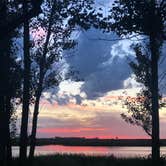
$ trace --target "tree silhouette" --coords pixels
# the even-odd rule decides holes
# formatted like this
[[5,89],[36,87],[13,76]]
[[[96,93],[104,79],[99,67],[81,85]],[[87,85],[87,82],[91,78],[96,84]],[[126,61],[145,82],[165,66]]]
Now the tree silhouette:
[[23,84],[23,96],[22,113],[21,124],[20,141],[20,162],[22,163],[26,158],[27,152],[28,138],[27,134],[28,124],[29,108],[30,100],[30,78],[31,80],[30,71],[31,66],[30,49],[30,44],[29,23],[29,18],[27,17],[28,11],[28,3],[29,2],[25,1],[23,3],[24,25],[23,40],[24,45],[23,49],[24,55],[24,67]]
[[157,1],[153,0],[139,0],[141,1],[131,0],[132,1],[120,0],[122,1],[117,0],[116,2],[115,0],[112,8],[111,13],[110,19],[111,17],[113,21],[111,25],[111,29],[117,32],[120,36],[127,35],[131,35],[135,33],[139,35],[144,35],[148,36],[149,40],[150,49],[151,55],[151,70],[152,74],[151,76],[151,80],[153,80],[151,86],[152,86],[151,90],[152,98],[152,157],[154,161],[158,161],[160,157],[159,133],[159,115],[158,108],[159,110],[158,82],[158,62],[160,53],[160,49],[163,43],[163,42],[166,38],[165,34],[166,6],[166,1],[162,0]]
[[[54,10],[56,10],[56,5],[54,0],[51,10],[50,17],[48,23],[48,28],[46,28],[46,32],[45,30],[46,36],[44,33],[45,39],[46,37],[44,44],[41,44],[41,46],[38,46],[38,48],[36,52],[36,57],[35,57],[37,65],[39,66],[38,69],[40,71],[36,71],[35,69],[35,75],[33,75],[33,80],[37,80],[35,81],[33,81],[34,86],[34,108],[32,126],[32,132],[30,138],[30,149],[29,156],[30,160],[32,160],[34,156],[35,147],[36,141],[36,135],[38,116],[39,112],[39,108],[40,100],[42,93],[46,86],[51,86],[52,84],[56,86],[58,84],[58,80],[55,79],[56,75],[51,75],[46,77],[46,73],[50,70],[52,65],[58,60],[58,56],[56,52],[53,53],[51,53],[55,55],[48,55],[48,53],[51,54],[49,50],[49,44],[52,32],[52,27],[54,19]],[[54,47],[56,47],[56,39],[53,40],[55,40]],[[46,85],[46,81],[50,82],[49,83],[49,85]],[[37,39],[40,40],[42,39]],[[54,78],[54,82],[53,80]]]
[[[6,35],[9,35],[11,33],[22,24],[23,24],[24,20],[24,14],[22,8],[23,5],[22,5],[24,1],[22,0],[15,0],[11,1],[7,0],[2,0],[0,3],[0,7],[1,17],[2,19],[0,21],[0,33],[1,39],[6,38]],[[28,18],[26,19],[30,19],[37,16],[40,12],[41,14],[41,5],[43,1],[44,0],[30,0],[26,2],[28,3],[28,5],[30,8],[27,13],[26,17]],[[9,9],[10,9],[10,14],[8,14],[5,18],[3,14],[3,13],[6,7]]]
[[[13,30],[11,34],[6,34],[5,38],[1,38],[0,41],[0,55],[1,53],[0,60],[0,132],[4,134],[1,135],[0,142],[0,158],[2,165],[6,164],[10,161],[11,157],[11,149],[10,138],[11,138],[10,134],[10,130],[11,116],[13,112],[12,107],[12,100],[16,97],[20,83],[19,81],[20,81],[19,77],[21,73],[20,71],[20,67],[19,63],[16,62],[14,56],[15,52],[15,48],[12,38],[17,36],[17,32]],[[1,5],[0,16],[2,23],[5,23],[7,21],[8,17],[11,13],[12,5],[6,1],[0,1]]]
[[[0,156],[1,164],[5,164],[10,160],[11,156],[10,133],[10,128],[9,123],[12,122],[12,129],[14,126],[14,120],[13,122],[14,114],[12,118],[11,116],[13,113],[13,109],[15,105],[15,101],[14,101],[18,91],[18,86],[16,86],[21,84],[21,77],[20,79],[21,72],[19,64],[15,61],[15,57],[11,57],[12,53],[11,54],[12,49],[16,49],[14,44],[11,49],[11,43],[13,43],[13,37],[15,37],[15,29],[19,28],[19,27],[24,21],[24,16],[22,8],[22,5],[23,1],[21,0],[15,0],[11,1],[7,0],[3,0],[1,1],[0,2],[0,37],[1,35],[0,42],[0,54],[1,52],[0,61],[0,115],[1,113],[0,120],[0,127],[1,133],[3,133],[0,140]],[[40,6],[42,1],[36,1],[36,2],[33,0],[33,5],[31,0],[28,3],[30,7],[30,10],[28,10],[27,17],[29,19],[39,14],[41,10],[40,11]]]
[[[124,103],[127,107],[127,108],[129,115],[127,115],[123,113],[121,115],[124,120],[128,123],[142,127],[147,134],[151,137],[152,137],[152,107],[151,82],[151,64],[149,47],[143,47],[139,44],[137,44],[134,48],[136,55],[136,61],[131,61],[129,64],[135,76],[135,80],[142,85],[141,89],[139,93],[137,93],[136,98],[128,97],[127,98]],[[164,104],[161,99],[162,99],[160,96],[160,107],[164,107]]]
[[32,27],[31,28],[34,33],[41,30],[44,31],[42,36],[42,34],[37,37],[38,39],[34,41],[34,49],[32,49],[32,57],[34,57],[34,75],[32,75],[32,97],[34,104],[34,108],[32,124],[32,132],[30,138],[30,150],[29,157],[32,161],[34,155],[36,139],[37,124],[40,105],[39,106],[42,92],[54,86],[57,86],[62,78],[58,72],[53,69],[53,67],[56,63],[61,57],[64,49],[69,49],[75,46],[75,41],[71,37],[72,32],[75,30],[76,25],[78,25],[84,29],[90,28],[91,23],[90,25],[89,21],[92,15],[91,8],[91,4],[93,4],[91,0],[85,2],[81,1],[73,1],[69,0],[64,2],[60,1],[46,1],[44,9],[42,13],[44,17],[38,18],[33,19],[31,23]]

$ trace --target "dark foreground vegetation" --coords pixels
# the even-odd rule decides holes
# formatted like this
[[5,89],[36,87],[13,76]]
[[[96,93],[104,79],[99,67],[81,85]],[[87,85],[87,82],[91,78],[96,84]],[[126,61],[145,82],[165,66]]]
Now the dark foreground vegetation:
[[[113,156],[106,157],[100,156],[94,156],[76,155],[51,155],[49,156],[41,156],[35,157],[34,162],[32,163],[26,162],[25,165],[29,166],[29,164],[33,166],[55,166],[68,166],[66,165],[75,166],[154,166],[152,165],[160,166],[160,165],[162,166],[166,164],[165,161],[165,159],[161,159],[160,163],[154,164],[153,164],[151,159],[141,158],[129,158],[131,159],[123,158],[116,158]],[[18,164],[18,160],[16,159],[14,160],[13,161],[13,166],[17,166]]]

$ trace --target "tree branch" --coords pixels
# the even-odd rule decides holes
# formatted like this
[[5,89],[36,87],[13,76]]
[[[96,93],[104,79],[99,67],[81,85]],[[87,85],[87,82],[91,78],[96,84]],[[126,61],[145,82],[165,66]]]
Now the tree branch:
[[[7,19],[9,20],[4,22],[2,21],[1,20],[0,29],[0,39],[3,40],[6,36],[7,35],[11,33],[11,32],[22,24],[24,20],[24,13],[16,13],[12,15]],[[41,13],[41,8],[40,8],[42,1],[43,0],[39,0],[41,1],[37,1],[39,2],[35,4],[33,2],[32,4],[33,8],[29,10],[28,15],[27,13],[27,18],[30,19],[36,16]]]
[[[112,42],[124,40],[135,40],[133,38],[139,37],[141,35],[134,35],[127,37],[118,38],[112,39],[103,38],[99,37],[95,38],[91,38],[86,35],[84,35],[88,38],[86,39],[93,40],[98,40]],[[148,38],[144,38],[140,39],[136,39],[136,41],[142,40],[146,40]]]
[[165,0],[162,0],[160,4],[160,7],[163,7],[164,5]]

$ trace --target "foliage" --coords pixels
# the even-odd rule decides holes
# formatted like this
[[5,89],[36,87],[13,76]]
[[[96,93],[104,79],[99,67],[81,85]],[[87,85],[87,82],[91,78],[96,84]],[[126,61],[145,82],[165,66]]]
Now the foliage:
[[134,48],[136,55],[136,62],[130,62],[130,64],[129,64],[134,74],[135,74],[135,78],[138,83],[141,83],[142,88],[135,98],[127,97],[125,104],[127,106],[128,112],[130,115],[129,116],[123,113],[124,114],[121,114],[122,117],[125,121],[134,125],[140,126],[144,129],[147,134],[151,136],[152,123],[151,110],[152,112],[151,103],[151,63],[148,50],[144,51],[144,54],[139,45],[138,45]]
[[61,80],[64,79],[63,73],[63,69],[59,67],[62,67],[58,63],[62,57],[64,49],[69,49],[74,47],[76,43],[72,38],[72,34],[77,24],[85,29],[90,27],[83,25],[87,25],[87,15],[89,15],[91,9],[89,7],[92,2],[93,1],[89,0],[85,2],[81,0],[77,1],[73,1],[69,0],[65,1],[55,1],[47,0],[49,1],[44,1],[42,14],[38,17],[32,20],[30,29],[32,33],[33,39],[33,46],[31,50],[32,58],[31,56],[32,64],[32,69],[31,75],[32,79],[31,84],[32,85],[31,92],[31,100],[34,104],[34,108],[32,124],[32,128],[30,146],[30,150],[29,157],[32,161],[34,155],[35,145],[37,126],[38,116],[40,105],[40,101],[42,93],[58,85]]
[[[147,37],[149,41],[149,45],[151,56],[151,86],[149,90],[150,94],[151,103],[152,111],[152,157],[155,162],[159,161],[160,155],[160,150],[159,141],[160,137],[159,130],[160,125],[159,124],[159,109],[158,74],[158,63],[160,56],[160,50],[163,44],[164,40],[166,40],[165,32],[166,28],[165,26],[166,14],[166,0],[142,0],[138,1],[134,0],[129,1],[125,0],[115,0],[111,12],[111,17],[113,21],[111,28],[112,30],[116,31],[118,35],[122,36],[131,35],[143,35]],[[149,129],[143,126],[148,133],[149,133]],[[145,101],[145,106],[147,105]],[[136,117],[137,118],[142,115],[138,115],[140,116]],[[146,97],[144,100],[146,101]],[[144,93],[147,94],[149,93]]]
[[[60,81],[64,78],[61,67],[59,62],[62,58],[64,50],[72,48],[76,45],[76,43],[72,36],[73,31],[78,30],[75,28],[79,26],[85,29],[89,29],[91,24],[90,22],[90,18],[93,12],[92,8],[93,0],[84,1],[80,0],[74,1],[69,0],[65,1],[59,1],[55,2],[51,0],[45,0],[42,9],[42,13],[31,21],[30,27],[33,38],[32,41],[31,55],[32,63],[32,74],[31,72],[32,78],[32,95],[34,96],[39,82],[41,61],[44,61],[43,68],[44,75],[43,86],[43,91],[58,85]],[[48,43],[46,47],[46,40],[50,30],[50,35]],[[53,14],[51,11],[53,9]],[[51,16],[51,20],[49,20]],[[51,14],[52,13],[52,17]]]
[[[0,33],[1,39],[7,38],[5,37],[9,35],[10,35],[14,30],[18,28],[23,24],[24,20],[23,3],[26,1],[18,0],[3,0],[1,1],[0,2]],[[29,8],[27,15],[26,15],[28,19],[30,19],[38,15],[41,11],[41,5],[43,1],[44,0],[37,0],[39,1],[34,0],[30,0],[28,1],[27,1]],[[5,13],[7,9],[8,13],[8,16],[4,15],[4,11]]]
[[155,6],[155,17],[152,18],[153,11],[154,5],[153,7],[153,2],[149,0],[138,0],[140,1],[133,0],[129,1],[125,0],[118,0],[114,1],[113,7],[111,11],[111,17],[114,21],[112,25],[112,30],[116,31],[118,34],[122,35],[133,34],[133,32],[137,34],[141,34],[149,36],[154,30],[159,39],[163,40],[166,36],[165,37],[165,32],[166,8],[166,3],[164,0],[160,0],[156,1]]
[[[152,136],[152,102],[151,87],[152,89],[151,82],[151,67],[150,52],[148,48],[148,45],[147,47],[143,47],[139,44],[137,44],[134,48],[136,56],[136,61],[131,61],[129,64],[135,76],[135,80],[141,85],[141,89],[139,93],[138,92],[136,98],[127,97],[125,104],[127,106],[127,110],[129,115],[124,114],[121,114],[122,118],[127,122],[131,124],[139,126],[143,128],[146,133],[150,136]],[[158,95],[160,96],[160,108],[165,106],[165,103],[162,102],[162,96]]]

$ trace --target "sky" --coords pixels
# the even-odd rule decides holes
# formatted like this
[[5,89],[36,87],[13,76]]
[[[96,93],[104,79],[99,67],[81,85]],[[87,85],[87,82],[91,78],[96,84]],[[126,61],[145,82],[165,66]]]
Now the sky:
[[[71,77],[70,79],[62,81],[59,86],[48,92],[45,92],[40,103],[40,109],[37,134],[37,137],[71,137],[102,138],[119,138],[123,139],[145,138],[149,138],[142,128],[126,123],[121,117],[121,113],[127,113],[127,109],[123,104],[124,99],[128,96],[135,97],[137,92],[139,92],[141,85],[136,82],[134,78],[135,78],[128,64],[130,61],[135,59],[135,54],[131,47],[131,46],[141,41],[137,38],[130,40],[120,40],[112,41],[118,38],[114,33],[105,34],[98,30],[92,28],[87,31],[80,31],[73,34],[77,41],[77,44],[75,48],[64,52],[64,57],[61,62],[64,72],[71,68],[78,72],[77,75],[80,79],[80,82]],[[160,111],[160,134],[161,138],[166,138],[166,108],[161,110]],[[162,56],[159,65],[159,75],[165,71],[166,60]],[[96,5],[107,6],[111,6],[112,0],[96,0]],[[166,80],[164,78],[160,84],[162,94],[166,94],[165,84]],[[30,132],[32,117],[32,112],[31,114],[29,124],[29,134]],[[166,45],[163,45],[162,54],[164,55],[166,51]],[[105,14],[107,14],[107,10],[105,10]],[[99,40],[101,39],[109,39],[107,40]],[[44,33],[41,30],[40,33]]]
[[[80,81],[76,81],[72,78],[61,82],[59,86],[51,91],[51,93],[45,92],[40,104],[40,110],[37,134],[37,137],[66,137],[107,138],[126,138],[130,139],[139,138],[149,138],[142,128],[128,124],[120,116],[121,113],[127,113],[127,110],[123,103],[123,99],[127,96],[134,97],[140,89],[140,85],[135,81],[134,76],[128,64],[130,60],[135,58],[134,52],[131,48],[131,44],[138,42],[131,40],[120,40],[115,42],[99,40],[97,39],[101,38],[114,39],[118,37],[112,33],[104,34],[100,31],[95,29],[91,29],[86,32],[78,32],[76,36],[78,43],[75,48],[64,53],[66,58],[62,60],[64,61],[66,70],[70,67],[79,72]],[[161,127],[160,132],[161,138],[166,138],[165,125],[166,127],[166,109],[162,109],[160,112],[160,123]],[[165,61],[160,64],[160,72],[163,73],[166,63]],[[165,95],[165,91],[163,88],[162,91]],[[163,54],[165,51],[165,46],[163,49]],[[31,125],[31,118],[30,123]]]

